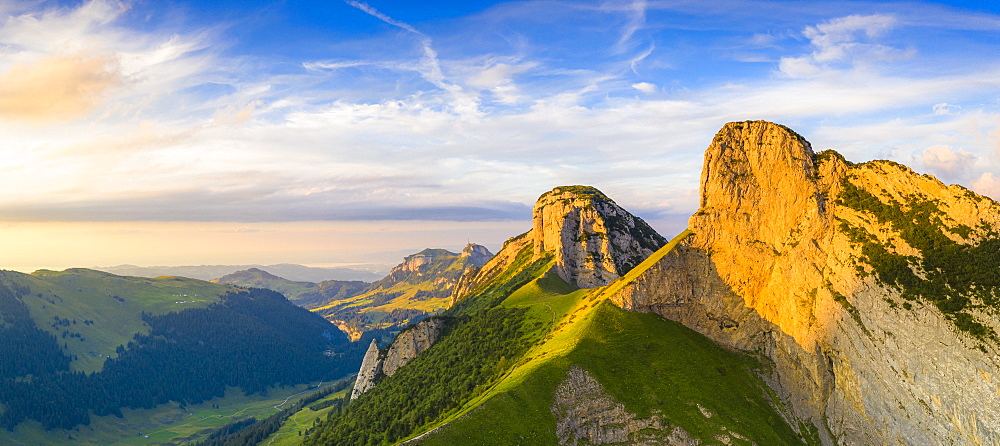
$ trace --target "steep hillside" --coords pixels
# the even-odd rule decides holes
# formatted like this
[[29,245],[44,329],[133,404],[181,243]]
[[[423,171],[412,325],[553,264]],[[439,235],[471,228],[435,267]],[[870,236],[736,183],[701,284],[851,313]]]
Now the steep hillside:
[[279,292],[284,295],[293,303],[305,308],[310,309],[327,304],[331,301],[347,299],[363,292],[370,284],[365,282],[357,281],[351,281],[329,280],[318,283],[288,280],[257,268],[249,269],[235,272],[210,281],[216,283],[235,285],[242,287],[264,288]]
[[[310,434],[306,444],[393,444],[422,433],[411,441],[416,444],[659,444],[668,439],[675,444],[721,443],[732,444],[797,444],[815,434],[806,426],[790,427],[759,373],[763,366],[750,356],[724,350],[702,336],[662,317],[622,311],[602,298],[601,289],[581,289],[563,279],[562,273],[572,278],[602,276],[577,274],[584,266],[566,260],[585,250],[587,237],[568,237],[564,246],[556,239],[540,252],[534,242],[541,228],[511,239],[490,263],[465,277],[467,290],[440,319],[444,323],[431,346],[390,375],[375,371],[374,386]],[[566,221],[549,220],[554,227],[594,228],[579,224],[578,215],[587,215],[588,201],[570,198],[580,209],[568,209],[544,196],[537,207],[543,216],[556,214],[544,208],[558,205]],[[648,234],[645,227],[606,224],[591,238],[627,241],[602,231],[617,232],[634,240]],[[607,244],[609,259],[639,259],[644,247],[625,243]],[[594,267],[627,275],[646,264],[630,265],[628,271],[611,260]],[[604,207],[583,219],[610,221]],[[615,208],[619,221],[629,221]],[[589,196],[593,188],[581,190]]]
[[468,244],[460,254],[441,249],[427,249],[407,257],[384,278],[371,284],[364,292],[344,299],[338,299],[316,307],[314,311],[328,319],[350,335],[352,339],[358,339],[363,333],[372,329],[403,326],[410,322],[442,311],[450,306],[452,292],[458,280],[466,271],[479,268],[491,258],[492,254],[482,245]]
[[852,165],[832,151],[814,154],[806,140],[782,126],[760,121],[725,124],[706,153],[701,185],[701,206],[690,222],[690,235],[675,249],[608,294],[615,303],[629,310],[654,312],[680,322],[722,344],[765,354],[776,366],[767,380],[799,418],[816,425],[825,444],[994,444],[1000,441],[1000,360],[996,334],[1000,327],[996,270],[1000,263],[1000,204],[885,160]]
[[149,279],[117,276],[91,270],[75,269],[61,272],[41,271],[31,275],[5,271],[0,274],[0,357],[6,358],[0,364],[0,425],[10,430],[26,421],[45,429],[77,429],[90,423],[92,417],[123,416],[123,409],[150,409],[172,401],[183,404],[197,404],[223,395],[227,388],[238,388],[247,393],[266,392],[269,388],[340,377],[356,370],[363,353],[325,320],[288,302],[282,295],[266,290],[239,291],[227,286],[183,278]]

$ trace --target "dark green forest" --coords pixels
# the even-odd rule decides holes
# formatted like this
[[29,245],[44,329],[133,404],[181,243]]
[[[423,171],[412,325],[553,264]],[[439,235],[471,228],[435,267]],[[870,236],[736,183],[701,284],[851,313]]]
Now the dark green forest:
[[38,420],[46,429],[67,428],[90,423],[90,414],[121,416],[121,408],[150,408],[171,401],[187,404],[196,404],[223,395],[227,386],[236,387],[247,393],[266,393],[269,387],[341,378],[356,371],[364,354],[363,346],[349,342],[345,335],[322,318],[289,302],[280,294],[269,290],[253,289],[229,293],[210,306],[155,316],[143,313],[143,319],[151,328],[148,335],[136,335],[128,345],[118,347],[118,357],[108,359],[99,372],[90,374],[73,371],[56,338],[36,326],[20,297],[32,291],[11,281],[0,281],[0,358],[0,401],[4,410],[0,415],[0,426],[10,429],[26,419]]

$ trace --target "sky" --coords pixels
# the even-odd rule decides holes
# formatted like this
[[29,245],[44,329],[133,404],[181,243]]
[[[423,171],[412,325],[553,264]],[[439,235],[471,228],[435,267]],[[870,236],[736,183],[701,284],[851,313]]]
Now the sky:
[[530,229],[531,206],[539,195],[559,185],[594,185],[669,238],[681,230],[695,209],[703,152],[720,126],[729,121],[764,119],[784,124],[806,137],[817,151],[833,148],[853,162],[887,158],[1000,200],[1000,3],[989,1],[922,2],[822,1],[367,1],[0,1],[0,269],[26,270],[92,266],[284,263],[323,265],[357,262],[370,253],[434,247],[459,248],[471,240],[496,250],[505,239]]

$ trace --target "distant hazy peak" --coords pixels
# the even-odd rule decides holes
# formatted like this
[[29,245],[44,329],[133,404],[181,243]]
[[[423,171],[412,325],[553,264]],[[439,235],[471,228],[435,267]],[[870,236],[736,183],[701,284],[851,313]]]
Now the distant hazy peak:
[[483,258],[488,259],[494,255],[484,246],[472,243],[468,243],[462,251],[461,256],[464,257],[479,258]]

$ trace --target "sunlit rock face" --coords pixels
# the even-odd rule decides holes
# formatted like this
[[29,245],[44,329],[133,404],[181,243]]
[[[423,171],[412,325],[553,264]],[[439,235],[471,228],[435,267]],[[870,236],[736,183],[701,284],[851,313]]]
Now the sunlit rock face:
[[[957,186],[947,186],[932,178],[886,160],[852,165],[834,152],[814,154],[808,142],[791,130],[765,121],[726,123],[707,150],[702,174],[700,210],[690,219],[689,234],[676,249],[611,298],[625,309],[655,312],[678,321],[724,344],[764,355],[776,364],[768,381],[788,406],[791,415],[815,425],[825,444],[998,444],[1000,438],[1000,353],[995,335],[1000,326],[994,291],[954,275],[938,295],[915,295],[911,289],[942,274],[928,270],[924,258],[941,252],[921,246],[921,234],[939,234],[940,243],[955,243],[948,260],[975,270],[976,256],[963,254],[965,248],[991,245],[1000,235],[1000,205]],[[917,285],[904,285],[904,278],[913,276]],[[965,303],[958,312],[946,302]],[[891,220],[894,210],[908,217]]]
[[591,288],[605,285],[624,274],[666,243],[665,239],[648,226],[644,221],[621,208],[596,188],[585,186],[566,186],[555,188],[538,199],[533,210],[533,228],[530,234],[536,259],[551,250],[556,260],[556,272],[564,281],[582,288]]
[[551,255],[555,262],[555,272],[568,283],[580,288],[593,288],[608,284],[633,268],[666,243],[665,239],[640,218],[629,213],[596,188],[588,186],[561,186],[543,194],[533,207],[533,225],[531,230],[508,240],[499,252],[480,268],[468,271],[459,280],[452,295],[453,303],[465,297],[479,285],[489,282],[518,261],[518,256],[528,254],[522,261],[534,261]]
[[376,340],[373,339],[363,359],[362,364],[357,375],[354,387],[351,396],[352,401],[362,394],[374,387],[378,376],[381,372],[382,360],[380,357],[380,352]]

